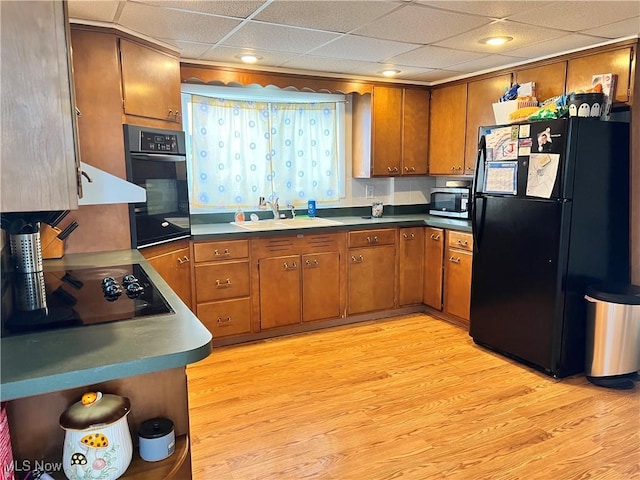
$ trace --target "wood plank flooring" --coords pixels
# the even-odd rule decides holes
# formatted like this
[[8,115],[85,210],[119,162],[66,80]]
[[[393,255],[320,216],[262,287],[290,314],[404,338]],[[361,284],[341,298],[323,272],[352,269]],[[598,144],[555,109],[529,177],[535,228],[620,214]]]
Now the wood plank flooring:
[[616,391],[593,386],[581,375],[558,381],[475,345],[464,330],[421,313],[218,349],[206,359],[188,367],[193,474],[195,480],[320,479],[324,480],[435,479],[511,480],[516,479],[584,479],[613,480],[640,479],[640,384],[632,391]]

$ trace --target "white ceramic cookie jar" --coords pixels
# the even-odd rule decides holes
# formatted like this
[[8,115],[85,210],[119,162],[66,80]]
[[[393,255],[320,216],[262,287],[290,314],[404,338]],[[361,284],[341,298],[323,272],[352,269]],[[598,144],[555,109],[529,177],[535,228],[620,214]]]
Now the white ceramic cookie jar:
[[126,418],[130,410],[130,402],[128,398],[99,392],[88,392],[83,395],[81,400],[72,405],[61,414],[59,422],[61,427],[66,430],[63,451],[63,470],[69,480],[115,480],[125,472],[131,462],[133,449],[131,436]]

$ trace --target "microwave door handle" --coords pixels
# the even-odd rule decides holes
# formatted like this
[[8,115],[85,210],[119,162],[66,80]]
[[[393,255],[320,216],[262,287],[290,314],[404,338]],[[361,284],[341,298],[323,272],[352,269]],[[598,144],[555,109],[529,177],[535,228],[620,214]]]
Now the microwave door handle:
[[486,138],[483,134],[479,140],[478,151],[473,179],[471,197],[471,202],[469,215],[471,219],[472,234],[474,249],[477,253],[479,249],[478,238],[480,236],[478,233],[478,224],[476,218],[476,199],[477,191],[478,173],[483,160],[486,159]]
[[131,158],[139,160],[149,160],[171,162],[181,162],[186,161],[186,155],[178,155],[155,153],[131,153]]

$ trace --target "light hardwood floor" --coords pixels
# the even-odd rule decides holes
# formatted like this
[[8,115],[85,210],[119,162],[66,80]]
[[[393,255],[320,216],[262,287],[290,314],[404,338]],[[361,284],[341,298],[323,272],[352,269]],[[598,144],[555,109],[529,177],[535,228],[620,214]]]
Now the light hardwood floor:
[[426,315],[419,314],[216,349],[207,359],[188,367],[193,473],[195,480],[320,479],[324,480],[429,479],[535,479],[556,480],[575,479],[620,480],[640,478],[640,384],[632,391],[616,391],[593,386],[582,375],[558,381],[477,346],[462,329]]

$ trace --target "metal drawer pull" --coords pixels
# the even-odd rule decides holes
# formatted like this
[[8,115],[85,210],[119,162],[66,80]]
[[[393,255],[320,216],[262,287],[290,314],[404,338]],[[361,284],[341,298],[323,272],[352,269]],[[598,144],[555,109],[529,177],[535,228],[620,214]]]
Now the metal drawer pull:
[[455,263],[459,263],[461,262],[461,258],[460,257],[456,257],[458,258],[452,256],[448,259],[452,262]]
[[414,172],[416,171],[415,167],[411,166],[411,167],[404,166],[405,172]]
[[290,265],[286,262],[284,262],[283,267],[284,265],[284,270],[293,270],[297,269],[297,265],[295,261]]
[[215,249],[214,251],[214,255],[217,256],[226,256],[230,255],[230,253],[228,249],[225,249],[223,253],[220,253],[218,249]]
[[438,240],[440,239],[440,235],[438,234],[432,234],[431,233],[430,238],[434,240]]
[[459,238],[457,241],[458,246],[459,245],[464,246],[468,246],[468,242],[467,240],[461,241]]
[[372,244],[377,244],[378,242],[378,237],[376,236],[374,236],[373,239],[370,237],[366,237],[367,239],[367,243]]
[[178,263],[181,264],[187,263],[189,262],[189,258],[186,256],[182,257],[184,258],[178,258]]
[[225,282],[222,282],[218,279],[216,279],[216,288],[224,288],[229,287],[232,285],[230,280],[228,277]]
[[403,233],[404,238],[410,240],[411,240],[415,239],[415,235],[416,234],[412,233],[409,235],[408,235],[405,233]]
[[353,255],[352,256],[352,262],[355,263],[362,263],[364,262],[364,258],[363,255],[360,255],[357,257]]
[[232,320],[230,316],[229,316],[224,319],[220,317],[217,318],[217,322],[219,326],[225,326],[230,324]]
[[309,260],[306,260],[306,263],[307,267],[314,268],[319,266],[317,259],[314,259],[313,262]]

